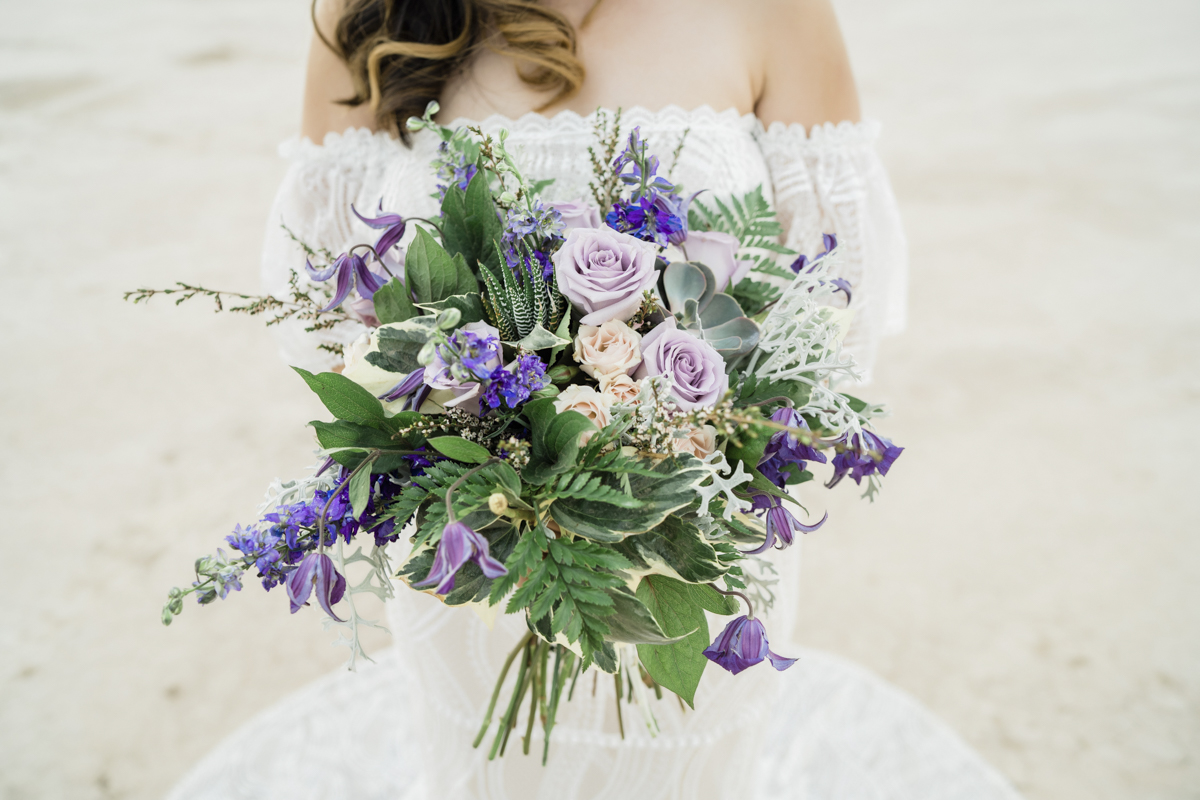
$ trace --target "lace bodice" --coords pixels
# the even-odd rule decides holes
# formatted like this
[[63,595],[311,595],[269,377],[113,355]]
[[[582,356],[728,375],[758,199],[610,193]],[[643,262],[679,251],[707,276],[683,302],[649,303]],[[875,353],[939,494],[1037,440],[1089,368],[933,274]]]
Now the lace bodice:
[[[514,735],[508,756],[489,763],[485,751],[470,748],[504,657],[526,628],[521,618],[503,615],[489,624],[468,610],[447,608],[431,596],[402,589],[389,606],[390,626],[397,642],[396,668],[407,685],[418,688],[396,717],[422,749],[422,790],[427,797],[482,798],[729,798],[745,796],[748,777],[738,764],[752,762],[761,742],[761,725],[781,684],[775,672],[764,666],[733,677],[714,668],[707,671],[693,710],[683,711],[674,698],[648,701],[663,732],[650,738],[636,706],[624,706],[625,739],[619,736],[612,677],[587,675],[559,717],[549,768],[514,751],[521,746]],[[807,132],[798,126],[764,126],[751,114],[670,108],[655,113],[636,108],[623,114],[622,130],[638,125],[674,179],[692,191],[703,188],[721,198],[760,187],[778,210],[790,248],[811,254],[821,251],[821,233],[837,233],[843,248],[843,275],[853,283],[856,316],[845,346],[868,368],[880,337],[904,325],[905,243],[888,181],[874,150],[876,123],[826,125]],[[327,136],[323,145],[294,139],[281,148],[291,164],[272,211],[264,255],[264,280],[269,291],[282,291],[292,270],[302,267],[305,257],[280,224],[311,246],[338,252],[375,237],[349,210],[382,208],[408,216],[435,217],[435,178],[430,166],[438,140],[427,130],[414,135],[411,149],[382,133],[354,130]],[[479,123],[486,132],[509,129],[508,147],[529,179],[555,178],[546,194],[559,201],[586,197],[591,173],[587,148],[595,143],[592,118],[566,112],[548,118],[532,114],[514,120],[493,116]],[[774,607],[766,616],[778,652],[785,652],[796,613],[799,547],[773,558],[780,574]],[[321,341],[297,325],[282,330],[283,356],[290,364],[326,370],[338,363],[337,356],[315,348]],[[320,334],[326,342],[347,343],[361,332],[360,326],[348,323]],[[676,165],[670,158],[685,130],[688,134]],[[712,618],[714,636],[727,620]],[[542,748],[535,730],[534,753]]]
[[[869,374],[879,339],[904,327],[908,260],[906,244],[891,188],[874,147],[879,125],[874,122],[828,124],[805,131],[802,126],[774,123],[765,128],[755,116],[730,109],[719,113],[707,107],[689,111],[672,106],[657,112],[637,108],[622,112],[622,131],[639,125],[652,148],[682,186],[723,198],[762,186],[786,231],[784,245],[811,255],[821,251],[821,233],[837,233],[843,250],[841,274],[853,284],[855,316],[845,345]],[[295,138],[282,145],[281,154],[291,162],[272,209],[264,248],[263,281],[269,292],[282,292],[292,269],[302,271],[305,255],[280,226],[285,225],[302,241],[337,252],[376,237],[351,213],[350,204],[363,211],[378,207],[410,216],[435,216],[435,178],[430,167],[438,139],[429,130],[415,133],[411,149],[386,133],[353,129],[327,135],[323,145]],[[592,173],[586,149],[595,143],[594,118],[567,111],[548,117],[530,113],[516,120],[494,115],[477,124],[487,133],[509,129],[508,147],[529,179],[555,178],[546,193],[551,200],[586,198]],[[301,324],[279,325],[281,352],[288,364],[326,370],[339,362],[337,355],[316,348],[318,343],[346,344],[363,330],[351,323],[317,336],[304,333]],[[688,134],[676,165],[670,158],[685,130]],[[450,127],[470,123],[458,119]]]

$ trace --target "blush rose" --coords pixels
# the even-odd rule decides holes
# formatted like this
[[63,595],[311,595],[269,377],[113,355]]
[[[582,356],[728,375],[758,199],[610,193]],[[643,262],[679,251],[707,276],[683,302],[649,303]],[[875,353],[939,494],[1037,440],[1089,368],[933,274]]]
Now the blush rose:
[[634,374],[637,379],[653,376],[665,376],[669,383],[672,396],[682,411],[713,406],[722,400],[728,388],[728,379],[723,358],[710,344],[677,327],[672,316],[656,327],[642,338],[642,351],[643,361]]

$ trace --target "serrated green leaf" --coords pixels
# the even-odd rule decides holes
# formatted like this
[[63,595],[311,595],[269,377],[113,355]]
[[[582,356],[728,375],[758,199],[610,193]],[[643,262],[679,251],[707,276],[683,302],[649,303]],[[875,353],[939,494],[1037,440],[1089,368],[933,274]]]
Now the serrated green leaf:
[[[550,508],[551,517],[563,529],[593,541],[610,543],[619,541],[630,535],[644,533],[659,525],[669,514],[692,503],[696,497],[695,487],[709,475],[708,471],[697,463],[691,464],[676,458],[668,458],[659,463],[649,474],[628,474],[631,495],[645,503],[642,507],[635,509],[623,508],[606,502],[568,498],[556,501]],[[605,480],[608,485],[619,486],[620,476],[608,475]]]
[[375,334],[379,350],[370,352],[366,356],[367,362],[382,369],[403,374],[410,373],[421,366],[417,358],[421,349],[428,340],[436,325],[433,316],[417,316],[400,323],[393,323],[380,326]]
[[727,570],[719,561],[716,550],[708,543],[695,525],[674,515],[669,515],[654,529],[636,536],[631,536],[613,547],[631,560],[637,568],[652,569],[659,566],[667,567],[685,582],[699,584],[711,583],[724,575]]

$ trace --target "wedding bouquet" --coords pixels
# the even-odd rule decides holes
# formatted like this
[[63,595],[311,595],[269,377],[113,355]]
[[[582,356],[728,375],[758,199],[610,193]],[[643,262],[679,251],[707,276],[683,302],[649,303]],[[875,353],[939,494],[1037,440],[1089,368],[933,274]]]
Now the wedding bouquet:
[[[795,661],[772,652],[753,603],[770,599],[745,565],[819,527],[787,489],[813,479],[813,463],[831,467],[830,488],[848,475],[873,493],[901,450],[868,426],[880,410],[836,388],[858,372],[840,345],[850,318],[851,287],[830,272],[838,253],[832,235],[816,258],[799,257],[779,244],[781,229],[760,190],[726,200],[699,198],[673,183],[636,129],[622,138],[619,115],[598,114],[591,201],[546,202],[541,193],[551,181],[527,181],[505,148],[505,132],[494,138],[475,128],[450,130],[433,122],[435,106],[409,125],[437,132],[440,215],[432,220],[353,210],[379,237],[337,255],[302,244],[310,259],[293,277],[290,298],[241,296],[231,310],[306,321],[311,331],[357,321],[368,331],[346,349],[341,372],[298,372],[335,419],[312,422],[324,462],[303,480],[274,485],[256,523],[233,530],[226,550],[197,560],[192,587],[171,590],[162,618],[168,625],[191,593],[203,604],[225,596],[251,571],[267,589],[283,585],[293,613],[313,601],[343,630],[353,657],[361,654],[356,593],[391,596],[394,578],[451,606],[497,606],[526,618],[528,630],[503,665],[475,746],[480,744],[498,713],[490,754],[503,753],[524,698],[530,697],[525,752],[535,715],[543,721],[547,751],[560,700],[585,669],[602,669],[637,696],[653,733],[646,691],[670,691],[690,705],[708,661],[735,674],[767,659],[779,671]],[[228,300],[228,294],[180,283],[176,289],[130,292],[136,302],[161,292]],[[713,639],[705,612],[736,617]],[[348,567],[366,564],[362,581],[348,585]],[[398,565],[390,560],[401,537],[410,545]],[[514,666],[510,697],[496,708]]]

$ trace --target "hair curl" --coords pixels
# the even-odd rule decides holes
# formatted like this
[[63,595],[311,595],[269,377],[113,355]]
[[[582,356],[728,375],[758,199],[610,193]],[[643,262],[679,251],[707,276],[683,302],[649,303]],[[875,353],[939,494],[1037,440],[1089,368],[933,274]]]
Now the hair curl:
[[[447,82],[466,66],[472,55],[481,47],[492,47],[516,60],[518,73],[523,82],[543,92],[555,92],[541,109],[573,95],[583,83],[585,71],[577,55],[576,30],[564,15],[533,0],[348,0],[336,26],[332,43],[317,29],[325,43],[348,64],[356,94],[340,102],[351,106],[370,105],[380,126],[393,130],[408,143],[407,118],[422,115],[428,103],[439,98]],[[497,39],[503,39],[503,46],[497,47]]]

